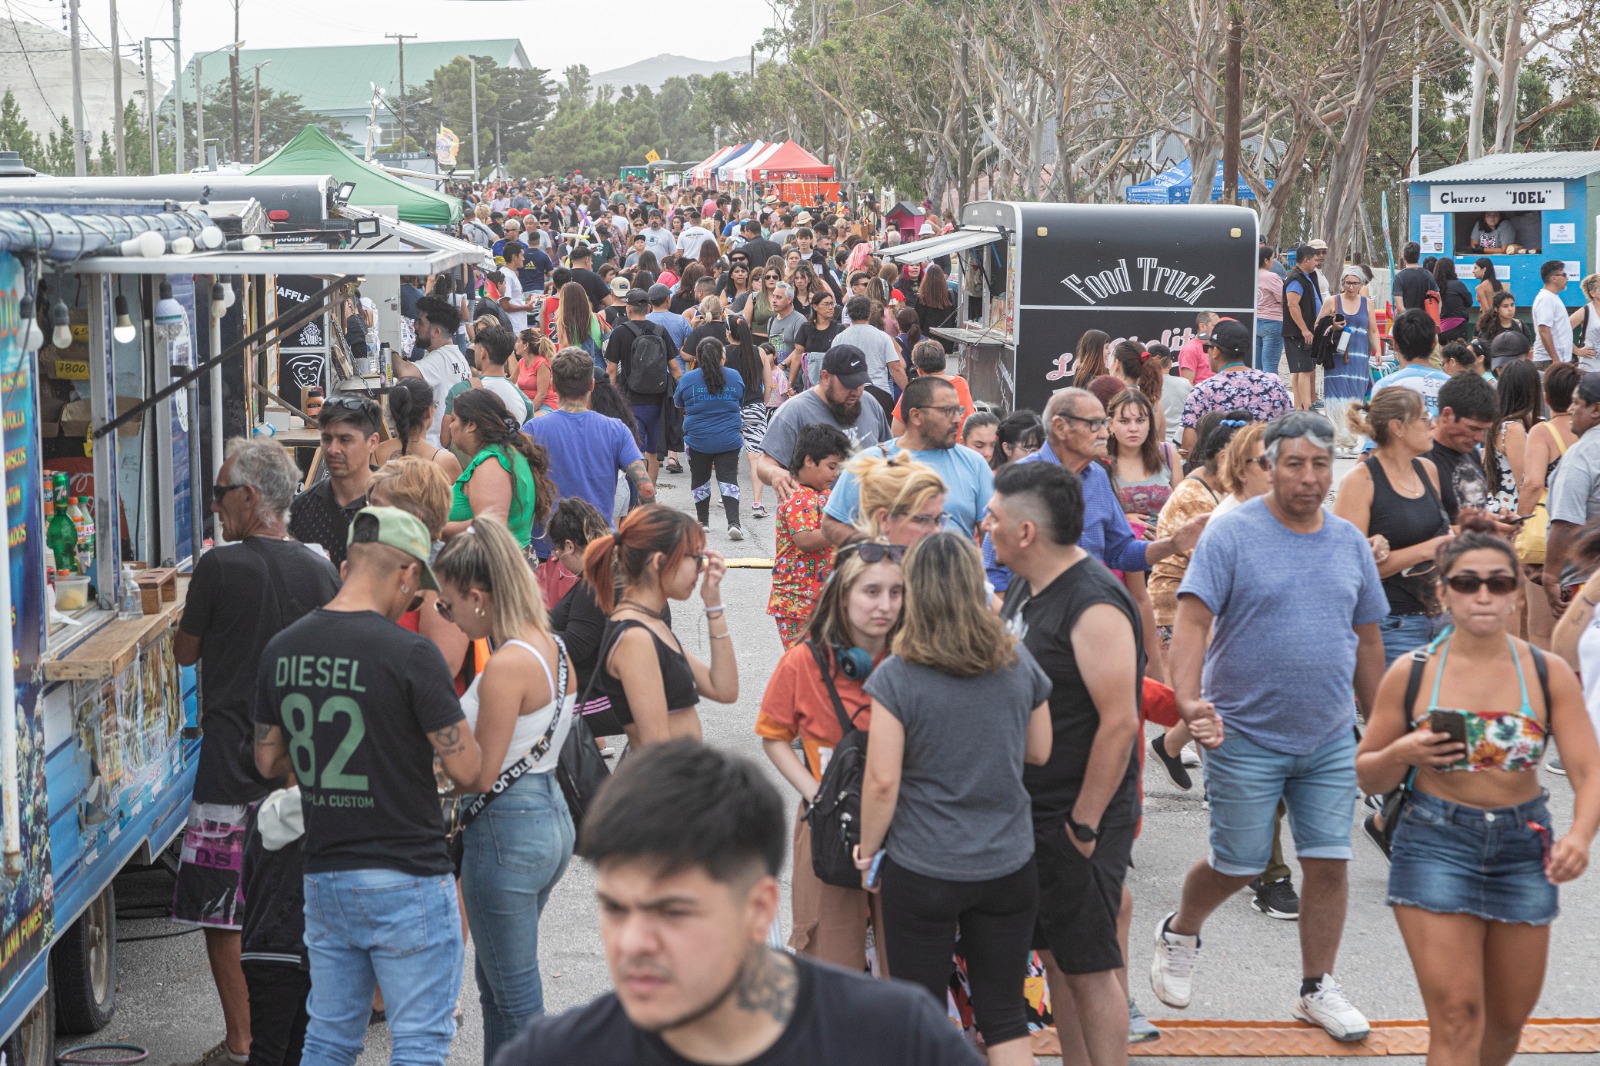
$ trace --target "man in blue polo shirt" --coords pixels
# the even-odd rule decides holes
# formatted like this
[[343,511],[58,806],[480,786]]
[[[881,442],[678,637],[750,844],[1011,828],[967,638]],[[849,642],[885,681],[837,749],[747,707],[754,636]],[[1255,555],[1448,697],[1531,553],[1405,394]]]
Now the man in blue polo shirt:
[[[1045,407],[1045,419],[1048,437],[1043,449],[1017,462],[1053,462],[1081,475],[1084,499],[1084,529],[1078,545],[1110,569],[1128,571],[1147,571],[1151,564],[1173,554],[1193,550],[1209,515],[1190,520],[1170,537],[1146,542],[1134,536],[1104,467],[1093,460],[1104,453],[1110,422],[1100,401],[1086,389],[1070,388],[1055,392]],[[1009,571],[995,560],[992,545],[984,543],[985,566],[994,589],[1004,592],[1009,583]]]
[[[906,429],[904,436],[865,450],[865,454],[893,455],[903,450],[935,471],[946,485],[945,510],[950,529],[958,529],[970,538],[985,514],[993,491],[993,473],[979,454],[957,442],[963,411],[954,386],[940,377],[922,376],[909,383],[901,399]],[[856,475],[848,470],[842,473],[831,492],[823,516],[823,533],[837,546],[857,532],[860,488]]]

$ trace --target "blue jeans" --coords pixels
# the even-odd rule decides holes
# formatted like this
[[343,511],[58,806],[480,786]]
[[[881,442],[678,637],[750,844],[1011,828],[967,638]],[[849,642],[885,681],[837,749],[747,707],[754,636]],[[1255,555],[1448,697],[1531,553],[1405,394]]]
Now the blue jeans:
[[1270,374],[1276,375],[1283,352],[1283,322],[1263,319],[1258,316],[1255,325],[1256,334],[1255,345],[1256,368]]
[[465,829],[461,889],[475,950],[475,974],[484,1021],[484,1063],[490,1063],[499,1047],[516,1035],[528,1021],[544,1012],[538,957],[539,920],[554,885],[562,877],[574,848],[575,831],[564,795],[554,773],[526,774],[497,798]]
[[1236,730],[1225,730],[1223,743],[1206,756],[1206,792],[1211,806],[1210,865],[1220,874],[1236,877],[1256,877],[1271,862],[1275,816],[1280,799],[1286,803],[1296,852],[1301,859],[1349,860],[1351,827],[1357,790],[1355,767],[1356,742],[1352,723],[1315,751],[1300,756],[1276,752],[1253,743]]
[[1416,614],[1399,615],[1391,614],[1379,621],[1386,668],[1403,655],[1431,641],[1442,629],[1446,619],[1445,615],[1431,616]]
[[386,869],[366,869],[304,874],[305,936],[313,982],[302,1066],[353,1066],[363,1049],[375,987],[383,987],[392,1043],[391,1064],[443,1066],[455,1031],[452,1015],[463,977],[464,949],[453,879],[449,874],[422,877]]
[[1553,829],[1544,794],[1517,807],[1485,809],[1463,806],[1416,789],[1403,809],[1394,834],[1387,903],[1443,914],[1470,914],[1488,921],[1544,926],[1559,915],[1558,890],[1544,874]]

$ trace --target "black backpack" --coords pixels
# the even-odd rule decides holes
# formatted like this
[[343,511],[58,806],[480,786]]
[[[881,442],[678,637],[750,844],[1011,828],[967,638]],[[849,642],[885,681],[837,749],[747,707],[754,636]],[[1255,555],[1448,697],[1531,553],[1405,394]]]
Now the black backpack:
[[830,656],[813,642],[807,641],[829,693],[842,733],[823,773],[817,794],[804,815],[810,825],[813,872],[823,883],[839,887],[860,889],[861,873],[854,863],[854,849],[860,838],[860,812],[868,734],[856,728],[844,709],[833,681]]
[[671,392],[673,380],[670,368],[674,353],[664,329],[652,322],[628,322],[635,335],[631,348],[625,385],[628,392],[637,395],[652,396],[665,395]]

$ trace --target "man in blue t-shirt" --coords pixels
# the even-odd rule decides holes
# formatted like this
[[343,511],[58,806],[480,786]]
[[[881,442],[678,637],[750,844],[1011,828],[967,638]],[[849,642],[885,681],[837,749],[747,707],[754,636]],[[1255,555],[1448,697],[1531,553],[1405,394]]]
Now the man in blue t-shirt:
[[[963,411],[954,386],[942,378],[923,376],[911,381],[902,396],[902,410],[907,432],[900,439],[883,443],[877,448],[885,457],[904,450],[937,473],[946,486],[945,511],[949,527],[972,537],[985,513],[993,490],[993,473],[979,454],[957,442]],[[860,487],[857,475],[846,469],[835,484],[823,516],[823,531],[836,546],[857,533],[857,525],[864,516],[859,515]]]
[[[548,451],[550,476],[564,497],[582,498],[595,506],[609,523],[614,519],[618,472],[626,475],[636,487],[642,502],[652,502],[656,490],[647,473],[645,461],[631,431],[619,420],[590,410],[595,370],[592,358],[580,348],[566,347],[551,359],[551,379],[559,400],[558,410],[526,421],[522,430]],[[542,559],[551,547],[542,528],[536,528],[532,547]]]
[[1398,314],[1391,328],[1391,339],[1396,350],[1400,366],[1398,370],[1381,378],[1374,384],[1373,394],[1391,386],[1404,387],[1418,393],[1423,399],[1430,419],[1439,415],[1439,390],[1450,378],[1449,374],[1428,364],[1436,345],[1438,329],[1431,316],[1419,307]]
[[1371,710],[1385,666],[1379,624],[1389,611],[1370,545],[1357,527],[1322,510],[1332,479],[1334,433],[1326,418],[1299,411],[1269,425],[1263,437],[1271,468],[1269,492],[1210,522],[1194,552],[1181,585],[1169,662],[1180,713],[1206,749],[1207,791],[1211,806],[1210,856],[1190,870],[1178,909],[1159,924],[1150,981],[1159,999],[1176,1009],[1188,1006],[1204,919],[1265,869],[1271,856],[1275,811],[1285,801],[1305,882],[1299,922],[1304,976],[1293,1013],[1342,1041],[1361,1040],[1370,1031],[1366,1018],[1345,998],[1332,974],[1345,915],[1356,781],[1356,709]]

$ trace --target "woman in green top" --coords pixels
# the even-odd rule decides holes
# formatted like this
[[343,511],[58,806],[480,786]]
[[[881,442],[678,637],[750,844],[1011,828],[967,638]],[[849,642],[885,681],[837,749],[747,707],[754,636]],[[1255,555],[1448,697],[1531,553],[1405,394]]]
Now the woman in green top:
[[546,448],[532,441],[507,414],[499,397],[484,389],[472,389],[458,396],[453,407],[453,443],[471,457],[453,486],[451,507],[442,537],[447,540],[466,530],[476,516],[492,514],[502,518],[524,549],[528,548],[535,522],[541,523],[552,507],[557,492],[548,474],[549,466]]

